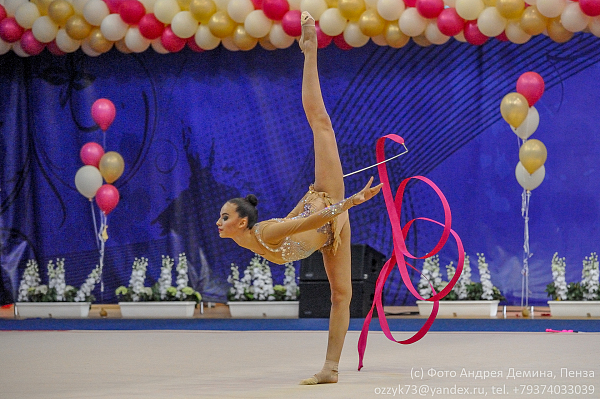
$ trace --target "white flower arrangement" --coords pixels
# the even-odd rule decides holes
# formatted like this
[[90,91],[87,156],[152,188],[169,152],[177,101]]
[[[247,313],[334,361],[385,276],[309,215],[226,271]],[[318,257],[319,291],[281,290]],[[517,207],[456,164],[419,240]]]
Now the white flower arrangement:
[[121,302],[172,301],[194,301],[199,304],[202,299],[201,294],[188,285],[188,265],[185,253],[181,253],[178,258],[177,273],[177,287],[172,287],[172,271],[174,264],[173,259],[168,256],[162,255],[162,263],[159,280],[151,287],[145,287],[145,282],[148,265],[148,258],[135,258],[132,267],[132,271],[128,287],[122,286],[118,287],[115,292]]
[[569,301],[585,301],[600,300],[600,292],[599,288],[600,284],[600,277],[598,257],[597,253],[592,252],[589,257],[585,257],[583,262],[581,282],[566,283],[566,263],[565,258],[559,258],[558,253],[553,254],[551,266],[553,283],[548,284],[545,291],[552,300]]
[[37,262],[31,258],[27,264],[20,283],[17,301],[20,302],[94,302],[95,298],[92,294],[93,289],[100,279],[100,270],[98,265],[88,276],[86,280],[78,290],[72,286],[66,284],[64,259],[56,259],[56,266],[51,259],[47,264],[48,285],[42,285]]
[[293,301],[298,299],[299,295],[299,289],[296,279],[294,264],[291,262],[285,263],[285,269],[283,285],[273,285],[272,276],[270,266],[268,261],[255,253],[248,266],[244,271],[244,275],[240,279],[240,274],[239,267],[233,263],[231,265],[231,273],[227,281],[232,285],[229,290],[227,295],[229,301],[283,301],[288,300]]

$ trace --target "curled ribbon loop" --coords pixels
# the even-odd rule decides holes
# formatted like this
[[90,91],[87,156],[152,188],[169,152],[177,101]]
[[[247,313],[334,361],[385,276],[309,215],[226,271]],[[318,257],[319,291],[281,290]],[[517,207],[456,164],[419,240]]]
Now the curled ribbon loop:
[[[390,258],[383,267],[376,282],[375,293],[372,306],[364,322],[358,343],[359,361],[358,371],[363,367],[363,358],[366,347],[369,328],[374,308],[376,307],[381,328],[387,338],[397,343],[404,344],[410,344],[418,341],[428,332],[437,315],[439,307],[439,300],[446,296],[456,284],[462,272],[464,263],[464,249],[459,236],[451,227],[451,213],[449,205],[441,190],[430,180],[422,176],[415,176],[404,179],[398,188],[395,198],[393,197],[385,164],[379,164],[378,170],[383,193],[388,214],[391,222],[394,250]],[[382,297],[384,285],[390,274],[397,263],[403,281],[409,291],[417,298],[434,302],[431,314],[419,331],[409,338],[402,341],[395,340],[391,333],[383,310]],[[422,298],[413,285],[408,272],[409,267],[421,272],[405,262],[405,257],[413,259],[424,259],[436,255],[445,245],[451,234],[456,241],[459,257],[455,274],[449,283],[438,294],[432,289],[434,295],[429,299]],[[411,179],[421,180],[429,185],[437,194],[443,205],[445,218],[444,223],[422,217],[411,220],[401,227],[400,220],[402,201],[405,188]],[[405,240],[411,225],[417,220],[422,220],[434,223],[443,227],[443,231],[439,241],[431,251],[422,257],[416,257],[407,250]],[[378,162],[385,158],[384,148],[385,140],[389,139],[401,145],[404,144],[404,138],[394,134],[390,134],[379,138],[376,144],[376,156]]]

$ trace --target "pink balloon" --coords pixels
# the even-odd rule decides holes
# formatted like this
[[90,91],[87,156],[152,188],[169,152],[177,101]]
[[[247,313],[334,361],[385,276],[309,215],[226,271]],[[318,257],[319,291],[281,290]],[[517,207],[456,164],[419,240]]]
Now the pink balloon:
[[153,13],[150,13],[143,16],[139,21],[138,27],[141,35],[150,40],[154,40],[161,36],[165,27],[163,23],[157,19]]
[[119,13],[119,9],[121,4],[122,4],[123,0],[104,0],[104,1],[107,5],[109,9],[110,13]]
[[281,22],[282,28],[286,34],[292,37],[297,37],[301,35],[301,24],[300,20],[301,12],[300,10],[289,10],[283,17]]
[[440,13],[444,10],[444,4],[443,0],[416,0],[415,4],[418,12],[425,18],[432,19],[437,18]]
[[119,201],[120,196],[117,188],[110,184],[103,184],[97,191],[95,196],[98,207],[102,210],[105,215],[108,215],[117,205]]
[[7,14],[5,9],[3,5],[0,4],[0,21],[4,19],[5,17],[6,19]]
[[595,17],[600,15],[600,0],[579,0],[579,4],[581,9],[583,13],[589,16]]
[[455,8],[446,8],[438,15],[437,20],[437,26],[441,33],[447,36],[454,36],[460,33],[464,29],[465,21],[463,18],[458,15]]
[[203,51],[205,50],[198,46],[198,45],[195,40],[195,37],[193,36],[189,38],[188,38],[186,42],[188,47],[193,51],[196,52],[205,52]]
[[100,160],[104,154],[104,150],[102,146],[97,143],[93,142],[88,142],[81,147],[80,153],[80,157],[82,161],[85,165],[89,165],[94,166],[98,169]]
[[136,0],[126,0],[120,4],[119,11],[122,20],[126,23],[131,25],[138,24],[140,20],[146,13],[144,5],[140,1]]
[[38,41],[34,36],[31,30],[26,30],[23,34],[20,41],[21,47],[25,53],[33,56],[38,54],[42,52],[45,47],[45,44]]
[[506,34],[504,30],[500,35],[496,36],[496,39],[500,41],[506,42],[509,41],[508,36],[507,38]]
[[106,99],[97,99],[92,106],[92,117],[104,132],[109,128],[112,123],[114,119],[116,114],[116,110],[114,104],[110,100]]
[[282,20],[284,16],[289,10],[289,4],[287,0],[263,0],[263,12],[269,19],[278,21]]
[[319,24],[317,20],[315,29],[316,29],[318,47],[319,49],[327,47],[332,41],[332,37],[327,35],[321,31]]
[[478,28],[476,20],[470,20],[465,23],[464,32],[465,39],[471,44],[476,45],[482,45],[487,41],[488,37],[481,33]]
[[46,47],[50,52],[51,53],[56,56],[61,56],[67,54],[61,50],[57,45],[55,40],[51,41],[53,42],[47,43]]
[[6,17],[0,21],[0,38],[4,41],[8,43],[13,43],[19,40],[23,34],[25,30],[18,24],[14,17]]
[[343,50],[349,50],[354,48],[346,42],[343,36],[343,33],[334,37],[333,36],[333,41],[336,46]]
[[183,39],[174,34],[170,26],[167,26],[162,33],[161,38],[161,42],[164,48],[168,51],[173,53],[178,52],[182,50],[186,43],[186,39]]
[[518,78],[517,83],[517,92],[523,95],[527,100],[530,107],[532,106],[540,99],[544,92],[545,86],[543,78],[539,74],[535,72],[525,72]]
[[404,0],[404,2],[407,8],[408,7],[415,7],[416,5],[416,0]]
[[262,9],[263,4],[263,0],[251,0],[253,4],[255,9]]

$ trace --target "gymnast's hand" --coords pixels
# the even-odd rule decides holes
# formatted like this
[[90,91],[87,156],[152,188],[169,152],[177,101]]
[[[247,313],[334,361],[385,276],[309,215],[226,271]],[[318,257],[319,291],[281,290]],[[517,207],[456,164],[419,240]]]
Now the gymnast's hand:
[[365,202],[369,200],[379,193],[383,184],[383,183],[378,184],[377,186],[371,187],[373,180],[372,176],[365,187],[360,191],[354,195],[352,201],[353,205],[358,205]]

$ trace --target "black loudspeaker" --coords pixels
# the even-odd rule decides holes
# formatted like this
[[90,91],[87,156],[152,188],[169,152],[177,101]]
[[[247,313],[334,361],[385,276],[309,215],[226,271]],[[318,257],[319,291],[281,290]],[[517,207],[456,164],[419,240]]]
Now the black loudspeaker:
[[[299,313],[299,318],[329,318],[330,314],[331,303],[330,299],[331,293],[328,281],[315,281],[303,282],[301,281],[299,285],[300,290]],[[352,281],[352,287],[353,293],[350,308],[350,318],[362,318],[366,316],[370,309],[374,298],[375,284],[367,281]],[[376,309],[372,315],[376,318]]]
[[[369,246],[363,244],[351,245],[351,279],[354,281],[367,281],[375,283],[386,259],[386,257]],[[327,281],[327,276],[324,268],[322,254],[318,251],[301,261],[299,277],[300,281]]]

